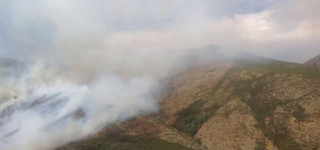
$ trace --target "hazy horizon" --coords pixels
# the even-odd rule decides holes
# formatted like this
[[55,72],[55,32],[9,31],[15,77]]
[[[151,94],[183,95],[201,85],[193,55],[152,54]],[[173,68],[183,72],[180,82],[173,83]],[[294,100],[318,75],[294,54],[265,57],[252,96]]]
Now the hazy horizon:
[[104,51],[163,50],[185,49],[204,46],[212,44],[228,49],[233,49],[250,52],[267,57],[287,61],[303,63],[309,59],[320,54],[320,22],[318,9],[320,2],[316,0],[286,0],[282,1],[272,0],[255,1],[251,0],[233,0],[229,1],[215,0],[209,0],[193,1],[189,0],[159,1],[148,2],[143,0],[133,1],[117,0],[102,0],[90,1],[86,0],[48,1],[27,0],[22,2],[15,0],[4,0],[0,6],[0,55],[22,61],[62,61],[65,53],[70,53],[70,49],[76,49],[77,53],[92,53],[98,53]]

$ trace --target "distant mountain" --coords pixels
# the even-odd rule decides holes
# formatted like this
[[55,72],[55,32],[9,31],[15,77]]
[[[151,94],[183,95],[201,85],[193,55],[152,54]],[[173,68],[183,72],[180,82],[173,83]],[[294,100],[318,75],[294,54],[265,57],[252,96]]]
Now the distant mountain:
[[320,68],[320,55],[318,56],[313,58],[304,63],[304,65],[315,68]]

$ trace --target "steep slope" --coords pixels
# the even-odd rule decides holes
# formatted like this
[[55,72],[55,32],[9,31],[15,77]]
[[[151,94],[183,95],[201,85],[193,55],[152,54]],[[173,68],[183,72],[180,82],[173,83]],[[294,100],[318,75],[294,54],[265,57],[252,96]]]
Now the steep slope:
[[312,70],[306,69],[299,65],[280,62],[275,62],[264,65],[257,66],[245,65],[240,65],[224,80],[220,86],[215,89],[215,94],[203,105],[202,110],[214,104],[218,107],[217,111],[203,124],[194,137],[201,140],[203,145],[211,149],[277,149],[281,150],[308,149],[318,149],[320,140],[318,135],[320,130],[319,125],[319,109],[316,109],[319,105],[320,94],[319,87],[320,86],[319,73]]
[[320,55],[318,56],[317,56],[311,59],[304,63],[304,65],[315,68],[320,68]]
[[[157,149],[147,140],[155,140],[166,145],[176,145],[170,149],[188,148],[196,150],[264,150],[298,150],[302,149],[309,150],[320,149],[320,71],[306,67],[302,65],[272,60],[253,56],[248,57],[237,57],[223,61],[200,61],[196,59],[192,62],[194,64],[170,78],[167,92],[164,96],[159,113],[133,119],[124,123],[120,123],[108,128],[91,138],[78,142],[73,143],[60,150],[75,149],[79,150],[86,149],[94,150],[111,149],[113,143],[107,142],[114,133],[127,140],[118,140],[114,143],[127,145],[118,149],[134,149],[138,147],[142,149]],[[102,146],[108,143],[110,147]],[[102,139],[106,139],[103,143]]]

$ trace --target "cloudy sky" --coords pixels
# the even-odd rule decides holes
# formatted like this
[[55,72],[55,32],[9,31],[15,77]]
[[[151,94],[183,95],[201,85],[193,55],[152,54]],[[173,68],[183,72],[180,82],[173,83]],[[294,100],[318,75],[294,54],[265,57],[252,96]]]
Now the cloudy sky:
[[77,55],[92,51],[98,52],[105,51],[123,51],[128,52],[136,50],[171,50],[198,47],[214,44],[224,48],[252,52],[264,56],[294,62],[303,62],[316,55],[320,54],[320,0],[314,0],[197,0],[22,0],[0,0],[0,55],[23,61],[33,61],[37,60],[48,61],[59,61],[66,55]]

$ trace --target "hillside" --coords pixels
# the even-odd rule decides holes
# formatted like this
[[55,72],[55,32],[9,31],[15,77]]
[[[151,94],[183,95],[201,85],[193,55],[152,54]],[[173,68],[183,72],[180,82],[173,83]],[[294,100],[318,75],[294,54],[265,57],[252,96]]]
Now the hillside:
[[304,63],[304,65],[315,68],[320,68],[320,55],[318,56],[313,58]]
[[[168,90],[161,105],[161,112],[152,115],[136,118],[124,123],[115,125],[88,139],[68,145],[60,150],[98,150],[117,149],[121,150],[148,149],[155,149],[155,143],[160,143],[168,145],[167,150],[174,149],[215,150],[266,150],[311,150],[320,149],[320,71],[305,67],[302,65],[272,60],[265,61],[261,63],[254,63],[248,60],[234,59],[234,60],[221,63],[204,62],[196,64],[171,78]],[[119,137],[114,143],[114,137],[110,135],[115,135]]]

